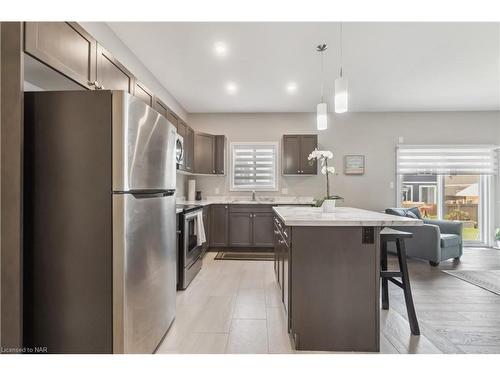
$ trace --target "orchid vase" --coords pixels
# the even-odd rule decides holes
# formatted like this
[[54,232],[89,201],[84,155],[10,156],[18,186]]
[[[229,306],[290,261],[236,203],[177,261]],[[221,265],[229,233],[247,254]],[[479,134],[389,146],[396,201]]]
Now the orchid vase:
[[338,196],[330,194],[330,175],[334,175],[335,171],[335,167],[327,165],[329,160],[333,159],[333,153],[330,151],[323,151],[315,149],[315,150],[309,154],[308,159],[311,164],[316,160],[320,163],[321,172],[326,178],[326,195],[324,199],[320,200],[322,208],[324,212],[335,212],[336,200],[343,199]]

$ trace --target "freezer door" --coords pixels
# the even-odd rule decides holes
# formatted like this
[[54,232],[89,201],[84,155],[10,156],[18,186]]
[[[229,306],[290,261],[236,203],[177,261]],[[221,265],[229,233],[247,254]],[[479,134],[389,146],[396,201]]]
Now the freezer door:
[[176,128],[161,115],[141,100],[122,91],[113,91],[112,100],[113,166],[113,192],[149,190],[162,190],[175,189],[176,183]]
[[113,353],[153,353],[175,317],[176,291],[176,229],[175,200],[174,196],[121,194],[113,194]]

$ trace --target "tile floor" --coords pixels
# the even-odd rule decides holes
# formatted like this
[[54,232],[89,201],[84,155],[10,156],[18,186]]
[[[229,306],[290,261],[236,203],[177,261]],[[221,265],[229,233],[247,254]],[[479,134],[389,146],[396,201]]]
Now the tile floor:
[[[177,292],[177,317],[156,353],[298,353],[293,350],[287,333],[279,289],[274,278],[273,261],[217,261],[213,259],[216,253],[210,252],[205,257],[202,269],[187,290]],[[414,299],[421,330],[421,337],[412,336],[409,330],[403,296],[401,290],[391,285],[390,290],[391,309],[387,311],[381,310],[381,353],[500,353],[500,296],[494,294],[443,273],[439,269],[500,269],[500,250],[467,248],[461,262],[443,262],[437,269],[417,260],[410,260],[409,265]],[[393,257],[390,261],[394,266],[397,262]]]

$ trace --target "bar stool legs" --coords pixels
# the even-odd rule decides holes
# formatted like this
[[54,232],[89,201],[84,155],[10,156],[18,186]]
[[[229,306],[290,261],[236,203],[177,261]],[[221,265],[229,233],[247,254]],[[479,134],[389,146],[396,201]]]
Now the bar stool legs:
[[[381,279],[382,309],[386,310],[389,309],[389,302],[388,283],[389,281],[403,289],[406,307],[411,331],[413,335],[420,335],[419,327],[412,296],[409,277],[404,239],[413,237],[411,233],[403,232],[388,228],[385,228],[381,233],[381,249],[380,264],[381,268],[380,275]],[[396,245],[399,267],[399,271],[388,271],[387,252],[387,241],[394,241]],[[401,278],[401,281],[394,278],[396,277]]]
[[410,284],[408,273],[406,253],[405,245],[404,240],[398,239],[396,242],[398,259],[399,265],[401,271],[402,277],[401,275],[402,281],[404,294],[408,317],[412,334],[416,335],[420,335],[420,332],[413,301]]

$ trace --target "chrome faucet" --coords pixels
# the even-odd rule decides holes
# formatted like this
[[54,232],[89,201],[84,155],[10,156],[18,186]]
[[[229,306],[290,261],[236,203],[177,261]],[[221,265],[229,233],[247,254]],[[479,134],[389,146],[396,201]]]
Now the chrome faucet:
[[252,193],[252,201],[255,201],[256,199],[255,194],[255,190],[253,190]]

